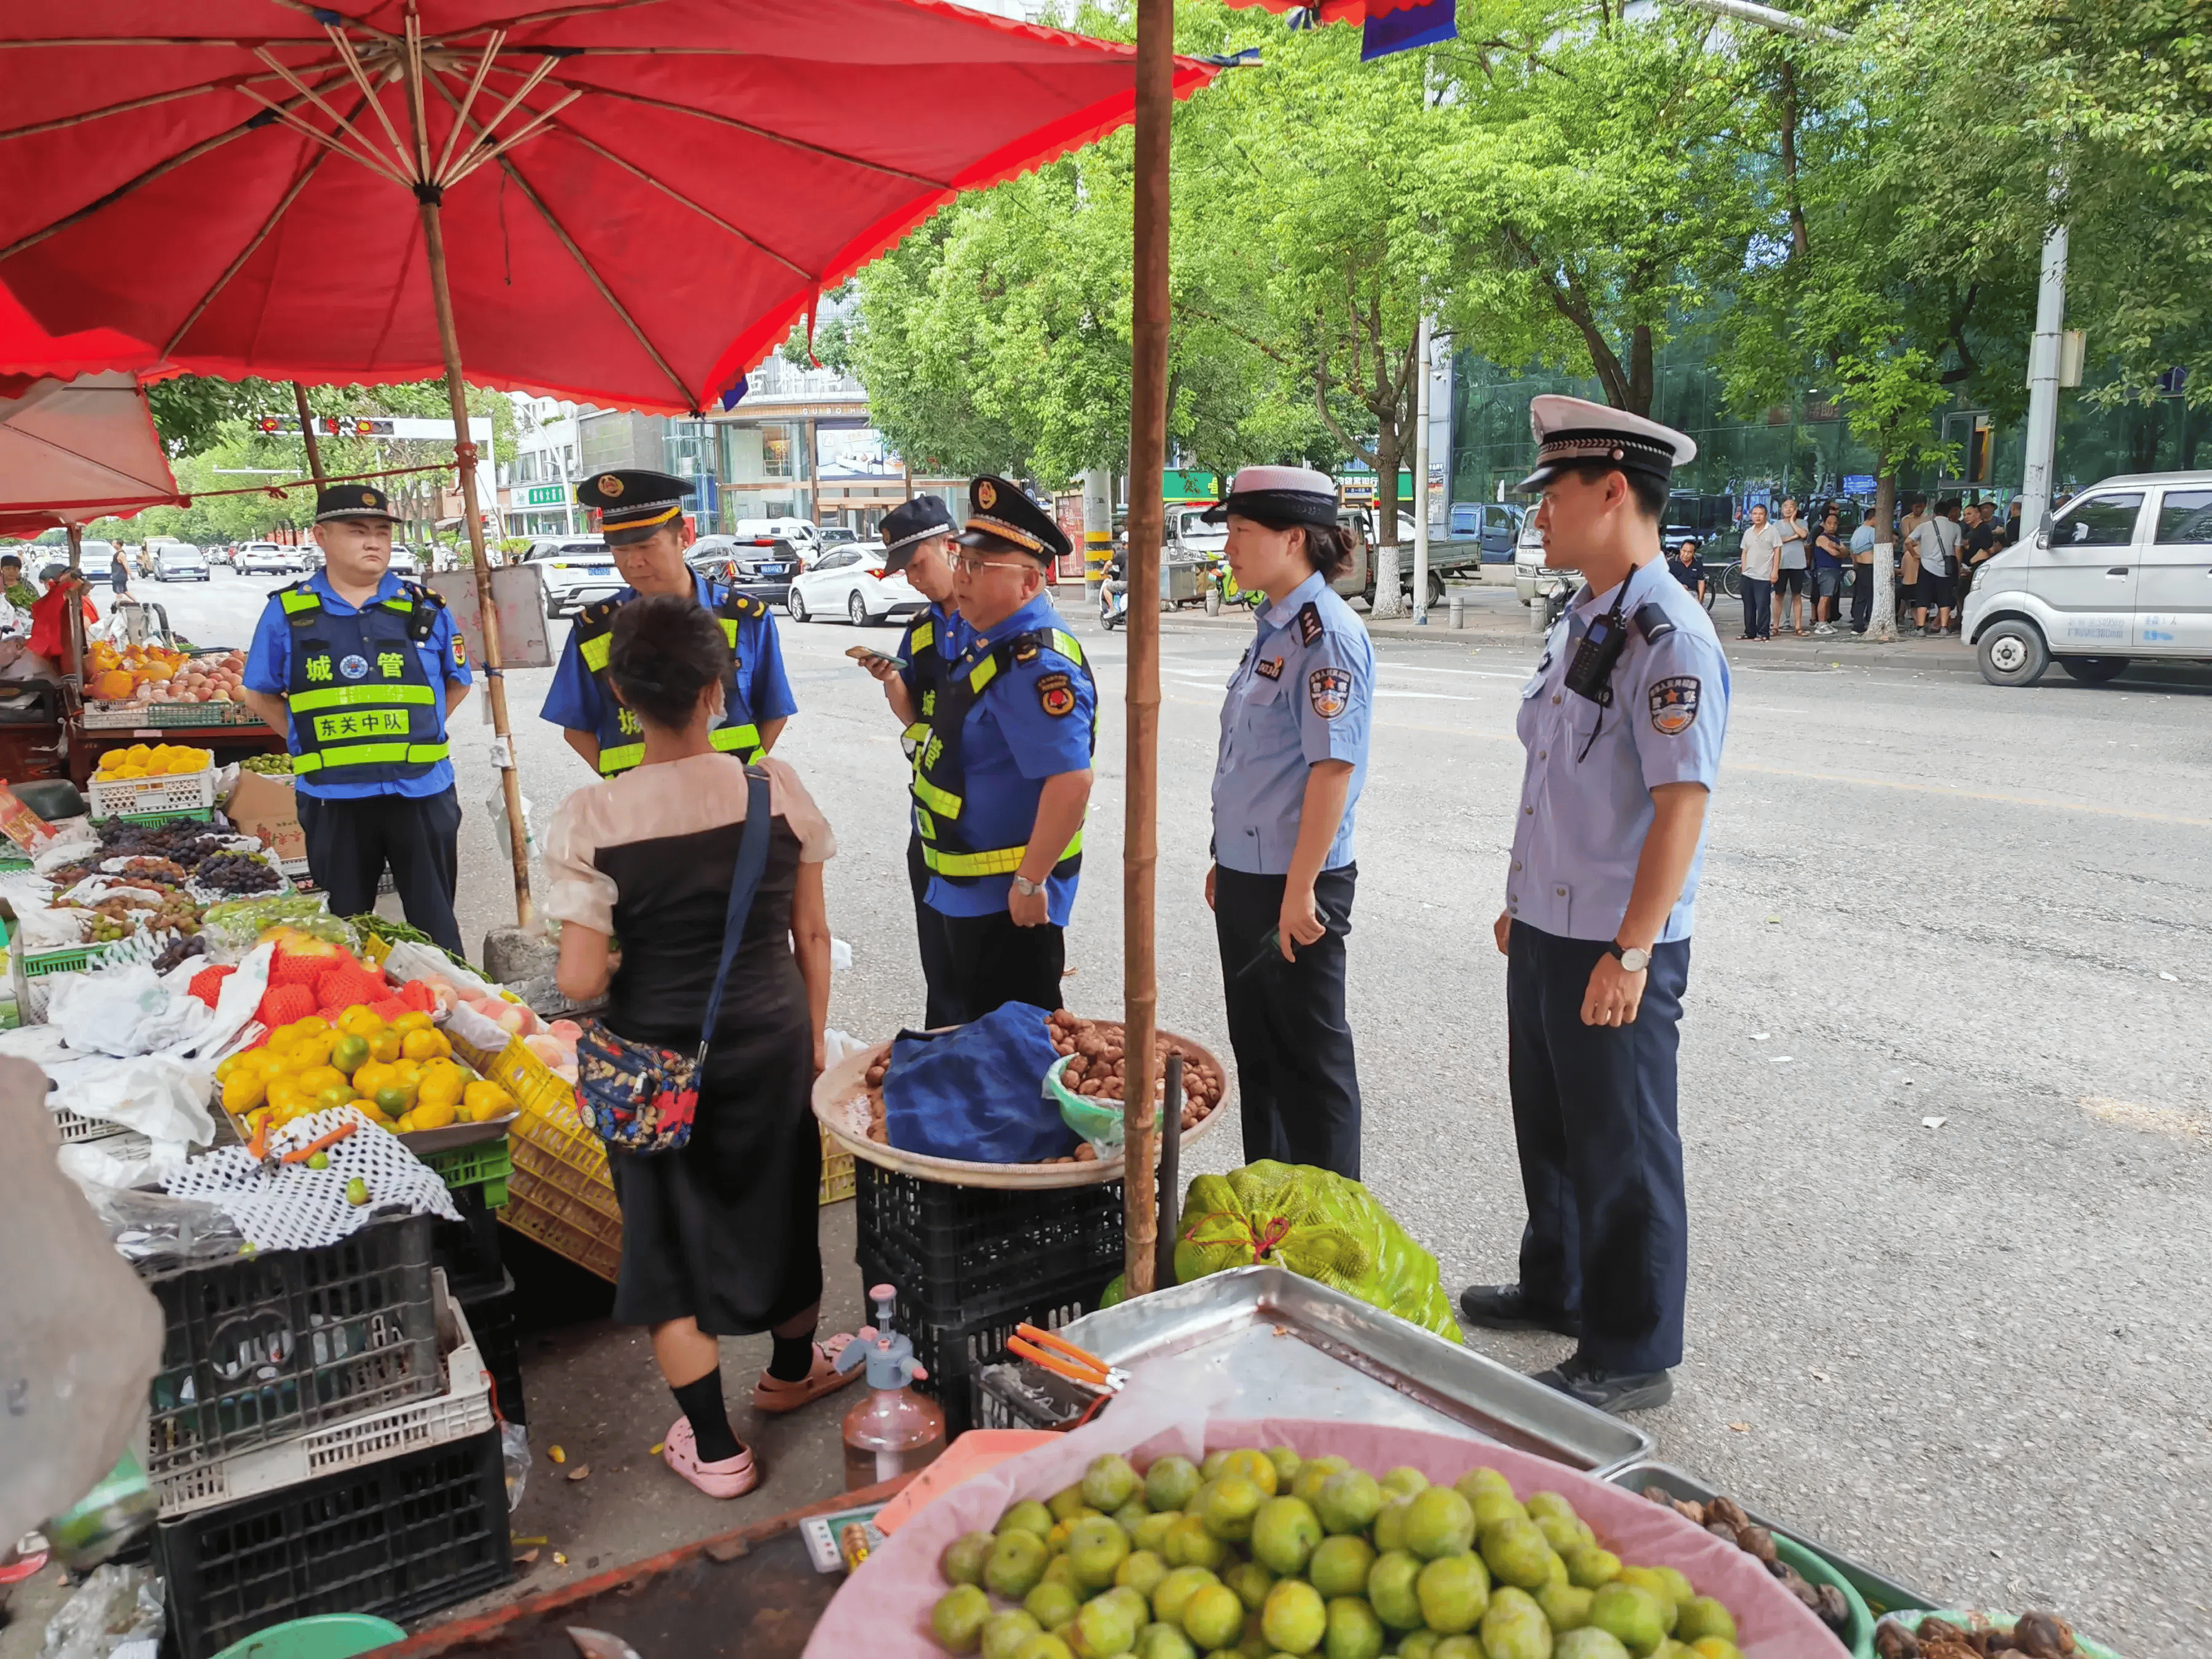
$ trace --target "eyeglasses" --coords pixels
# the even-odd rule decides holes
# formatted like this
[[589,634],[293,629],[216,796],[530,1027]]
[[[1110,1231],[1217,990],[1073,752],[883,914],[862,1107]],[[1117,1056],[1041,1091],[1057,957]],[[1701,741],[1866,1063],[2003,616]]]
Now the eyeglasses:
[[993,560],[963,552],[948,554],[949,562],[960,573],[969,574],[977,574],[986,569],[998,568],[1020,569],[1037,568],[1032,562],[1018,560]]

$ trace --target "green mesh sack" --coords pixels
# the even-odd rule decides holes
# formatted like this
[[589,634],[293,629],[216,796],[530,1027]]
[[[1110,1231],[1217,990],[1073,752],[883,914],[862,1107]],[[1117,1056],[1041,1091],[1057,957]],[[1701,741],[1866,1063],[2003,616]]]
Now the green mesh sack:
[[1462,1340],[1433,1256],[1414,1242],[1361,1184],[1317,1168],[1262,1160],[1224,1176],[1200,1176],[1190,1182],[1174,1259],[1178,1282],[1188,1283],[1210,1273],[1255,1264],[1278,1265],[1337,1289],[1453,1341]]

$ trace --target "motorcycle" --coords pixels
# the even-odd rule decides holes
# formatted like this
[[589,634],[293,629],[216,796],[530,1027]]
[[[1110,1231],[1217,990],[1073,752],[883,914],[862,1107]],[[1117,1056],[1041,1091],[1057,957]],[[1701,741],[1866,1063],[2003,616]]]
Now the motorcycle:
[[1100,617],[1103,627],[1109,632],[1125,623],[1127,612],[1127,582],[1110,567],[1100,583],[1099,591]]

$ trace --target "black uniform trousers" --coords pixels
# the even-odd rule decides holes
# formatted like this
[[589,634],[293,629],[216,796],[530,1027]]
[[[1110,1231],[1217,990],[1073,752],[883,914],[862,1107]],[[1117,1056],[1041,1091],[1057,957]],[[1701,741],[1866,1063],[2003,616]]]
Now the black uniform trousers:
[[1356,864],[1320,872],[1315,883],[1316,902],[1326,917],[1325,936],[1310,945],[1293,945],[1295,961],[1285,962],[1266,938],[1278,925],[1287,878],[1216,868],[1214,911],[1224,975],[1228,1027],[1237,1073],[1245,1158],[1317,1166],[1357,1181],[1360,1175],[1361,1109],[1352,1039],[1346,1016],[1346,945],[1358,872]]
[[935,912],[941,929],[949,970],[946,996],[949,1017],[943,1024],[960,1024],[977,1019],[1009,1002],[1022,1002],[1054,1012],[1062,1007],[1061,982],[1065,963],[1064,928],[1048,922],[1029,927],[1017,926],[1005,909],[983,916],[954,916]]
[[953,978],[950,946],[944,927],[946,918],[927,906],[926,897],[931,878],[923,854],[923,844],[918,831],[913,831],[908,845],[907,861],[914,905],[919,954],[926,987],[925,1029],[935,1029],[959,1022],[951,994]]
[[1582,1314],[1581,1354],[1607,1370],[1646,1371],[1673,1367],[1681,1361],[1686,1272],[1686,1222],[1681,1146],[1676,1124],[1679,1024],[1691,952],[1689,940],[1656,945],[1637,1018],[1622,1028],[1585,1025],[1580,1015],[1591,971],[1607,947],[1603,941],[1561,938],[1516,921],[1510,930],[1508,970],[1509,1068],[1514,1121],[1528,1215],[1520,1255],[1520,1283],[1534,1300]]
[[297,802],[312,879],[325,892],[332,914],[349,917],[373,911],[382,872],[389,864],[406,921],[450,951],[465,955],[454,910],[458,870],[457,839],[462,813],[452,787],[437,795],[416,798],[384,794],[349,799],[323,799],[299,793]]

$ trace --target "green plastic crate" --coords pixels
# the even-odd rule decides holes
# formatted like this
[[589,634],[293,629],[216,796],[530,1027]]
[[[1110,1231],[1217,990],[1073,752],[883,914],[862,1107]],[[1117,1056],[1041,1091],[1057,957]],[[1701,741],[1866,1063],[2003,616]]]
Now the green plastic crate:
[[435,1171],[453,1191],[479,1185],[484,1188],[483,1201],[487,1208],[497,1209],[506,1205],[508,1178],[514,1171],[507,1138],[503,1134],[495,1139],[447,1151],[422,1155],[422,1161]]

